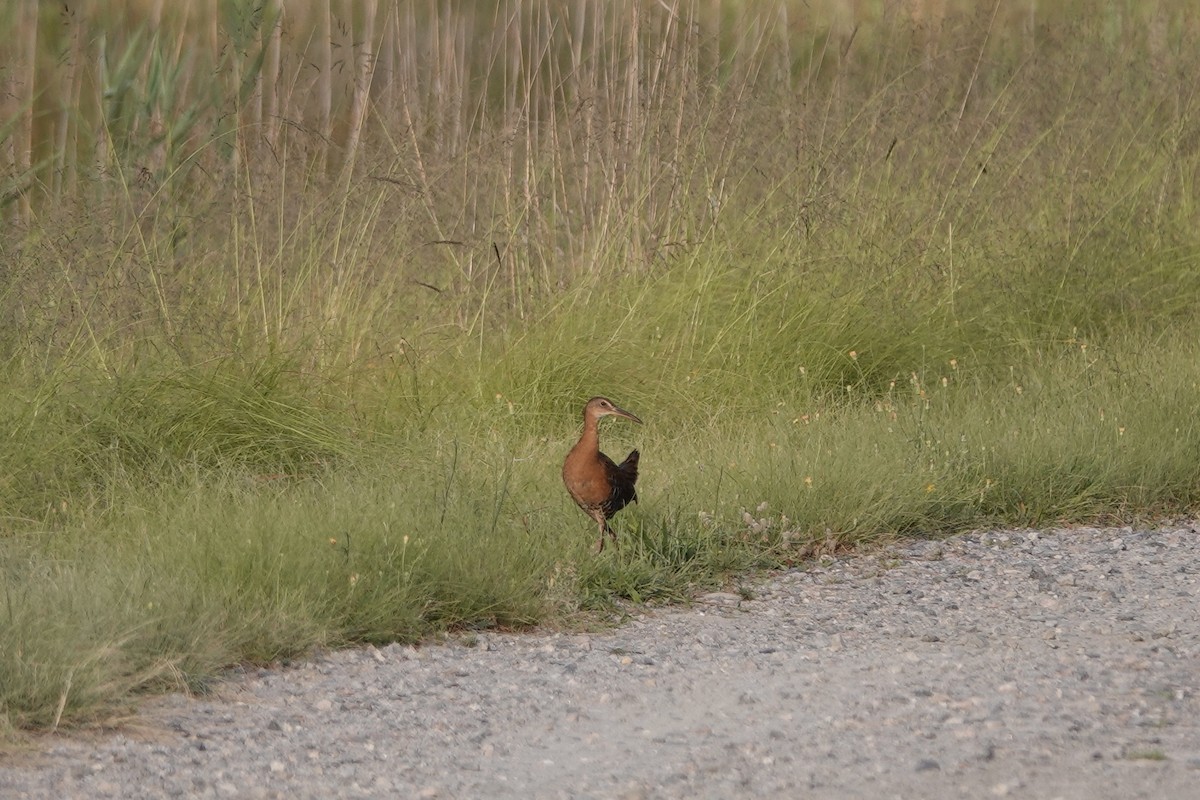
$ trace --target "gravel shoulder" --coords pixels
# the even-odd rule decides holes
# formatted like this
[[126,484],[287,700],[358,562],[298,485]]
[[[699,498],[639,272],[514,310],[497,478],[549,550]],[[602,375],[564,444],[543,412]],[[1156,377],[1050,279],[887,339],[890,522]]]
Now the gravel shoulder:
[[38,753],[0,756],[0,798],[230,797],[235,798],[853,798],[1200,798],[1200,527],[1185,524],[1153,529],[1085,529],[972,533],[945,540],[911,542],[770,577],[747,599],[723,592],[704,595],[693,607],[650,610],[604,634],[482,634],[428,647],[387,646],[324,654],[300,666],[233,677],[207,698],[171,696],[146,702],[136,729],[94,740],[51,738]]

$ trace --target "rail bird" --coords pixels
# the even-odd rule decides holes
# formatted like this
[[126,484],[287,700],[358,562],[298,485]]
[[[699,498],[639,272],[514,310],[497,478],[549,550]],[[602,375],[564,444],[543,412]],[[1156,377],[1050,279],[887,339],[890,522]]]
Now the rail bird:
[[635,486],[638,474],[639,453],[637,449],[632,450],[621,464],[617,464],[599,449],[598,421],[605,416],[622,417],[641,424],[641,420],[635,415],[620,408],[606,397],[593,397],[585,405],[583,411],[584,426],[581,437],[567,455],[562,468],[562,477],[568,492],[581,509],[597,523],[600,535],[598,551],[603,551],[606,536],[611,537],[616,547],[616,536],[607,523],[609,519],[631,502],[637,502]]

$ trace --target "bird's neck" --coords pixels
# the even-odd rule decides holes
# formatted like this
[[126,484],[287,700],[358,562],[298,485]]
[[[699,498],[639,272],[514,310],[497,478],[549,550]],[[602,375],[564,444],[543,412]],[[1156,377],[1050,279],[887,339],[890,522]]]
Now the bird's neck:
[[582,434],[576,446],[576,449],[597,451],[599,448],[598,444],[599,440],[598,433],[598,419],[589,416],[584,418],[584,425]]

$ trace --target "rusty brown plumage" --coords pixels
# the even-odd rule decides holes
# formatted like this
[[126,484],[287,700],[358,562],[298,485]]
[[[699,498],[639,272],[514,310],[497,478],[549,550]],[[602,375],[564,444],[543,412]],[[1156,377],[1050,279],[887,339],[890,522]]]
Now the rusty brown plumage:
[[599,550],[603,550],[606,536],[611,537],[615,546],[616,536],[607,523],[609,519],[628,504],[637,501],[635,485],[638,474],[639,452],[635,448],[619,465],[599,450],[598,422],[603,416],[619,416],[641,424],[639,417],[620,408],[605,397],[593,397],[586,404],[583,411],[584,425],[581,437],[567,455],[562,468],[563,481],[569,493],[582,510],[597,523],[600,535]]

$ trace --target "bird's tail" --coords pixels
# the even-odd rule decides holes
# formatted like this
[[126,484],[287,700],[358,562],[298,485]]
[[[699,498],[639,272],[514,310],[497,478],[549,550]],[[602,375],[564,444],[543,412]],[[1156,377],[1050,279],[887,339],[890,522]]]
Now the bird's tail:
[[640,456],[638,449],[633,449],[626,458],[618,467],[621,472],[627,475],[631,484],[636,481],[638,474],[638,467]]

